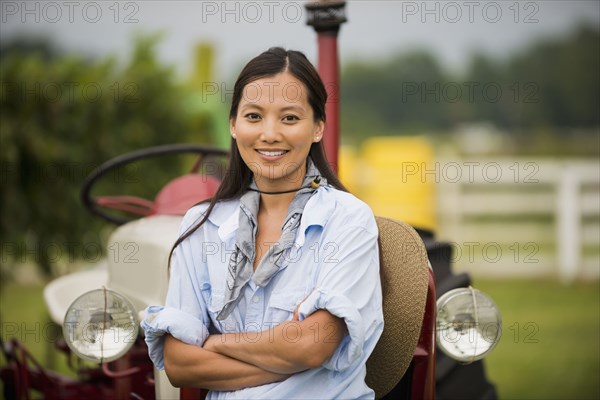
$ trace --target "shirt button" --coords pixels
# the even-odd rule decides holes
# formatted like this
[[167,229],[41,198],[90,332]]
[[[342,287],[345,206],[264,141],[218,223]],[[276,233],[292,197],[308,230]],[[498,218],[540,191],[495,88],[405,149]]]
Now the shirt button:
[[254,304],[255,303],[259,303],[260,300],[258,296],[254,296],[252,300]]

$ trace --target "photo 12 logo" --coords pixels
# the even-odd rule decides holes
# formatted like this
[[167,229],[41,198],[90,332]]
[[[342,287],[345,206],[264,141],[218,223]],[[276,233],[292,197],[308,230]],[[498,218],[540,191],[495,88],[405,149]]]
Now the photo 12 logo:
[[536,184],[540,182],[537,176],[539,169],[539,165],[534,162],[515,162],[509,163],[470,161],[454,162],[456,161],[427,163],[423,162],[419,163],[406,161],[401,164],[399,177],[401,183],[442,183],[456,183],[460,182],[467,183],[489,183],[494,184],[500,182],[510,182],[518,184]]
[[462,2],[450,1],[404,1],[402,4],[401,19],[403,23],[411,22],[432,23],[474,23],[478,22],[493,23],[497,23],[503,21],[510,21],[516,24],[523,23],[538,23],[539,19],[537,18],[540,8],[539,2],[529,1],[525,2],[511,1],[502,1],[498,2],[492,1],[466,1]]
[[270,23],[279,22],[296,23],[303,20],[303,9],[300,3],[292,1],[265,1],[261,2],[249,1],[223,1],[219,2],[207,1],[203,1],[202,6],[201,19],[202,23],[212,22],[227,23],[238,23],[242,22],[249,23]]
[[[228,87],[227,82],[206,81],[201,84],[201,101],[204,103],[215,101],[225,104],[230,104],[232,100],[234,90],[232,85]],[[268,88],[264,91],[260,86],[254,83],[248,83],[248,90],[242,94],[243,99],[250,102],[256,102],[261,100],[265,100],[270,102],[274,102],[274,90],[278,88],[281,83],[275,82],[265,82],[264,85]],[[304,95],[303,90],[303,86],[293,82],[288,82],[281,88],[283,97],[287,101],[292,103],[302,101]],[[331,82],[323,82],[327,93],[327,103],[335,103],[339,102],[339,84]]]
[[[23,170],[18,162],[10,161],[0,161],[0,183],[6,184],[12,181],[17,181],[21,182],[26,178],[39,184],[45,184],[68,183],[80,185],[84,179],[100,166],[98,164],[90,162],[70,161],[61,161],[42,163],[32,166],[26,171]],[[133,164],[125,169],[117,169],[113,170],[110,176],[112,182],[118,184],[140,183],[141,179],[141,172],[138,165]]]
[[92,1],[64,1],[60,2],[52,1],[2,1],[0,5],[1,23],[13,22],[28,23],[77,23],[81,22],[92,23],[107,22],[132,24],[139,22],[139,3],[130,1],[125,2],[109,1],[96,2]]
[[139,92],[139,85],[135,82],[91,82],[57,81],[38,82],[18,81],[16,82],[4,81],[0,83],[0,100],[5,101],[9,100],[21,102],[61,103],[71,105],[82,102],[89,103],[96,103],[102,100],[103,95],[115,103],[136,103],[140,101]]
[[486,82],[467,81],[463,82],[402,82],[402,103],[412,102],[429,103],[451,103],[464,102],[472,104],[477,102],[494,103],[498,103],[504,98],[510,102],[517,103],[539,103],[539,85],[535,82],[531,81],[521,82],[510,82],[502,83],[490,81]]

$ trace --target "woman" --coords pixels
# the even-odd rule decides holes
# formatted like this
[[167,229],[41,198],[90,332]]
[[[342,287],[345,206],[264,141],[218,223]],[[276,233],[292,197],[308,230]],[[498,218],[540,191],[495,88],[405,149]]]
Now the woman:
[[366,362],[383,329],[376,223],[370,208],[346,191],[327,164],[321,142],[325,125],[326,90],[315,69],[301,52],[272,48],[250,61],[242,71],[235,85],[230,113],[231,157],[227,174],[213,199],[191,208],[183,219],[180,237],[174,246],[166,307],[150,306],[142,323],[152,360],[159,369],[164,368],[172,384],[210,389],[209,398],[278,399],[374,398],[373,391],[365,385]]

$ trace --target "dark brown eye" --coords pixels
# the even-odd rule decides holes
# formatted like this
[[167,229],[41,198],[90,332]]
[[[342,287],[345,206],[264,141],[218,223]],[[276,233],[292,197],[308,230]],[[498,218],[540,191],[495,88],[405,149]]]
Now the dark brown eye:
[[260,115],[256,113],[249,113],[245,115],[245,118],[249,120],[256,120],[260,119]]

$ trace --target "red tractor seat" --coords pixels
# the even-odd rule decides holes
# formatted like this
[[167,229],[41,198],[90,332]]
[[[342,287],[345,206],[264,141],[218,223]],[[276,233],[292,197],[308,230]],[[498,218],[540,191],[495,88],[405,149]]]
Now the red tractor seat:
[[150,215],[184,215],[187,210],[194,205],[213,196],[220,184],[219,180],[212,176],[208,176],[199,174],[188,174],[173,180],[163,187],[156,197]]

